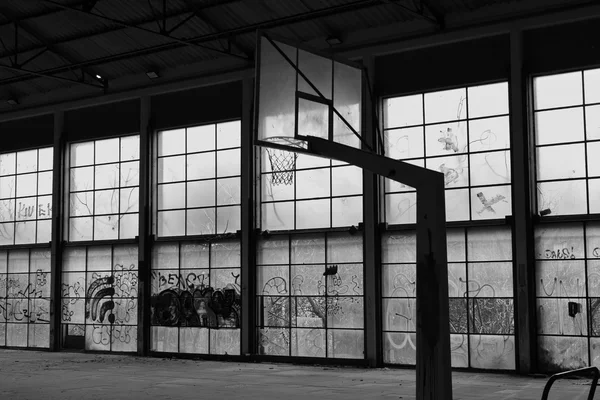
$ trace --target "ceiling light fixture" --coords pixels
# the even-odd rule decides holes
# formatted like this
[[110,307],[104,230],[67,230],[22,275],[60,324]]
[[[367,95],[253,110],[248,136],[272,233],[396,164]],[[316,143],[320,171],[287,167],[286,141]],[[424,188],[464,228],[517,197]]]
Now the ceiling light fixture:
[[19,104],[19,102],[14,98],[9,98],[7,101],[7,103],[13,106],[15,106]]
[[96,74],[96,78],[100,80],[103,78],[98,74]]
[[329,36],[326,40],[327,43],[331,46],[338,45],[342,43],[342,41],[339,37],[333,36]]
[[155,79],[159,77],[159,76],[158,72],[154,70],[151,70],[146,72],[147,77],[151,79]]

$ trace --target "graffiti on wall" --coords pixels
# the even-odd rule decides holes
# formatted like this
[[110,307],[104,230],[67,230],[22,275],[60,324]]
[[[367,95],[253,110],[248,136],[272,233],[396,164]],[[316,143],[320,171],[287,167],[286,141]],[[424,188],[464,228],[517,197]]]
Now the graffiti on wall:
[[50,311],[49,306],[49,273],[38,269],[34,274],[2,274],[0,277],[0,286],[6,287],[6,303],[0,301],[0,317],[5,321],[33,323],[49,323],[50,319],[49,315]]

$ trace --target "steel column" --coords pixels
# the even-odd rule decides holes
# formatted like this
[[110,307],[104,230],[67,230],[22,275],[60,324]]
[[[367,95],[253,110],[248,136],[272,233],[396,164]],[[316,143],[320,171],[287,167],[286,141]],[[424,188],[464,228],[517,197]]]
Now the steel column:
[[140,136],[139,205],[138,262],[138,318],[137,353],[141,356],[149,355],[150,343],[150,311],[151,289],[151,264],[150,260],[151,250],[151,207],[150,203],[151,167],[151,139],[152,135],[151,118],[151,104],[150,97],[146,96],[140,98]]
[[510,33],[511,68],[510,85],[510,117],[511,151],[512,155],[511,162],[513,189],[513,226],[514,272],[516,313],[515,326],[517,338],[517,372],[525,374],[536,370],[535,284],[534,277],[534,252],[532,214],[532,190],[535,186],[531,179],[531,160],[530,153],[531,149],[528,126],[528,87],[524,61],[523,31],[515,30]]
[[60,350],[61,344],[61,317],[62,309],[61,305],[62,259],[62,226],[63,218],[62,213],[63,191],[63,181],[64,121],[64,112],[60,111],[54,113],[53,168],[52,207],[51,250],[51,283],[50,330],[49,347],[51,351],[56,351]]
[[[381,303],[381,246],[378,226],[379,220],[378,205],[379,177],[371,171],[363,168],[363,204],[364,284],[365,340],[365,358],[369,366],[374,367],[380,366],[382,362]],[[375,70],[374,56],[363,59],[365,73],[369,75],[369,79],[364,81],[362,108],[362,127],[363,137],[371,148],[377,148],[377,133],[374,109],[376,105],[376,97],[372,98],[368,86],[369,82],[374,82],[373,74]]]
[[254,225],[254,150],[252,134],[253,114],[254,82],[253,78],[245,78],[243,82],[242,97],[243,95],[241,126],[241,243],[241,298],[242,302],[241,309],[241,355],[251,355],[256,353],[256,338],[255,297],[256,257]]

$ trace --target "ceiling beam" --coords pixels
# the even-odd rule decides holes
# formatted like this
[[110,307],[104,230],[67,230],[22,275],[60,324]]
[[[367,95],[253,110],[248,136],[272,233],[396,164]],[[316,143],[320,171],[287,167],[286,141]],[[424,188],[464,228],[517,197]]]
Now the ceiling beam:
[[42,71],[36,71],[26,70],[19,67],[11,66],[0,64],[0,68],[26,75],[36,75],[34,76],[55,80],[88,86],[101,89],[106,89],[105,85],[96,84],[88,82],[82,80],[78,80],[67,78],[53,74],[49,74]]
[[[74,35],[49,43],[53,45],[59,45],[68,44],[69,42],[92,38],[106,34],[130,28],[131,27],[119,25],[84,35]],[[212,0],[209,2],[205,2],[200,8],[204,10],[231,4],[237,3],[243,0]],[[154,22],[156,18],[143,18],[131,21],[127,24],[136,26],[148,24]],[[186,11],[177,12],[167,15],[167,18],[175,18],[188,15],[191,10],[184,10]],[[40,51],[43,48],[40,46],[29,46],[31,47],[22,48],[20,52]],[[57,8],[51,13],[40,14],[43,16],[58,13],[69,12],[61,8]],[[0,59],[5,58],[12,55],[12,53],[7,52],[0,54]],[[26,19],[21,18],[18,20],[22,21]],[[8,26],[14,23],[12,21]]]
[[[59,3],[53,0],[40,0],[46,3],[74,12],[101,20],[107,21],[121,26],[125,28],[128,28],[151,34],[183,45],[194,46],[223,55],[239,58],[246,59],[246,58],[227,51],[217,49],[197,43],[183,39],[181,39],[171,36],[166,33],[159,32],[119,20],[99,14],[87,11]],[[155,18],[156,22],[158,19],[156,16]]]
[[[256,32],[257,29],[269,29],[285,25],[303,22],[331,15],[354,11],[371,7],[382,4],[382,0],[358,0],[351,3],[329,7],[262,22],[248,25],[216,33],[208,34],[185,40],[187,42],[201,43],[213,41],[218,39]],[[112,55],[84,61],[70,66],[72,68],[79,68],[99,65],[131,58],[179,48],[184,46],[180,43],[165,43],[167,44],[153,46]],[[9,78],[0,80],[0,86],[28,79],[25,77],[19,78]],[[41,71],[47,74],[52,74],[64,72],[66,67],[60,67]]]

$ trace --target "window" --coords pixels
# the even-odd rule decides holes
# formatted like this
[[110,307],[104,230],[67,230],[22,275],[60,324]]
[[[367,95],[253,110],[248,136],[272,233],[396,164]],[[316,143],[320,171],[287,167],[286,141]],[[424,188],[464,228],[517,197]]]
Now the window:
[[363,255],[362,236],[358,234],[353,236],[347,233],[309,234],[284,235],[262,240],[258,243],[257,287],[259,322],[259,354],[304,357],[350,358],[363,359],[364,339]]
[[[493,369],[515,369],[514,313],[511,233],[508,228],[486,228],[449,229],[447,234],[449,307],[451,362],[452,367],[467,367]],[[416,364],[416,235],[411,231],[387,232],[383,239],[382,267],[384,362],[398,364]]]
[[0,346],[23,347],[49,347],[50,299],[50,252],[46,250],[18,250],[0,251]]
[[53,149],[50,147],[18,152],[0,154],[0,245],[50,242],[51,238]]
[[69,347],[69,341],[75,342],[75,338],[83,338],[86,350],[129,352],[137,351],[138,270],[137,266],[138,254],[137,246],[124,245],[120,246],[110,246],[68,247],[65,251],[63,257],[62,288],[62,307],[61,320],[63,336],[63,346]]
[[[445,178],[446,216],[448,221],[462,221],[500,219],[511,214],[511,194],[510,147],[508,105],[508,83],[499,83],[390,98],[384,100],[384,141],[386,156],[443,173]],[[390,224],[407,224],[416,222],[416,191],[411,187],[385,179],[385,221]]]
[[139,173],[139,135],[77,143],[70,144],[68,223],[66,235],[69,241],[109,240],[132,238],[138,235]]
[[597,156],[600,150],[600,69],[595,69],[534,78],[534,101],[538,213],[555,215],[592,214],[600,213],[600,162]]
[[152,262],[151,309],[151,350],[157,352],[240,355],[241,293],[240,268],[241,258],[239,241],[222,240],[215,243],[186,242],[158,243],[154,245]]
[[241,205],[240,196],[241,184],[240,121],[227,122],[158,132],[156,176],[157,188],[157,208],[156,231],[158,236],[204,235],[234,233],[241,228]]
[[341,227],[357,225],[362,221],[362,168],[332,160],[287,152],[264,147],[261,151],[261,181],[260,188],[261,210],[261,230],[285,230]]

